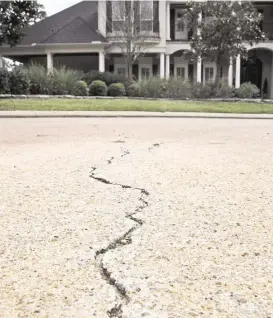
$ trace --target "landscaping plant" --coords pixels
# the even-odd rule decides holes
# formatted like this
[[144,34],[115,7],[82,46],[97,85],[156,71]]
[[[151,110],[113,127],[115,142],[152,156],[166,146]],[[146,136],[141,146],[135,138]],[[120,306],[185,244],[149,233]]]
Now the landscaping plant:
[[92,96],[107,96],[107,88],[106,84],[102,81],[98,80],[96,80],[92,82],[89,87],[89,95]]
[[54,70],[52,74],[53,86],[53,94],[58,95],[62,95],[73,94],[73,91],[76,84],[83,77],[83,73],[80,71],[72,69],[67,68],[63,66],[63,67]]
[[19,95],[22,94],[22,95],[30,93],[29,92],[29,88],[30,84],[27,70],[23,67],[21,66],[17,66],[11,71],[10,72],[10,93],[15,95]]
[[115,83],[111,84],[108,88],[108,95],[111,96],[125,96],[126,94],[125,88],[123,84],[121,83]]
[[8,71],[4,68],[0,68],[0,94],[10,94],[10,75]]
[[87,83],[81,80],[79,81],[77,81],[74,86],[72,92],[73,95],[78,96],[84,96],[88,95],[88,88]]
[[257,86],[249,82],[245,83],[243,83],[239,88],[235,90],[235,96],[239,98],[245,99],[249,98],[256,98],[259,96],[260,92],[260,91]]

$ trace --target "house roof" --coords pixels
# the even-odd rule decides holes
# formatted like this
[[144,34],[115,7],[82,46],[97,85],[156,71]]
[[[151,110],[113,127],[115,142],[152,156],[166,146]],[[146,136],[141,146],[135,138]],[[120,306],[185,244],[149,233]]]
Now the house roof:
[[98,26],[98,8],[97,1],[82,1],[60,12],[48,17],[28,28],[24,30],[24,36],[21,41],[20,45],[30,45],[34,43],[39,44],[76,43],[89,43],[93,41],[97,41],[106,42],[105,38],[97,32]]

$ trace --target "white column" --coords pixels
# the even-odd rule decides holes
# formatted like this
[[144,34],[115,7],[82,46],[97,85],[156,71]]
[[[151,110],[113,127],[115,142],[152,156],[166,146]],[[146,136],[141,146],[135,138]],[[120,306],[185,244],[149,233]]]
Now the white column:
[[3,56],[1,54],[0,56],[0,68],[3,68],[4,66]]
[[241,65],[241,57],[239,54],[236,58],[236,67],[235,82],[235,88],[239,88],[240,86],[240,81]]
[[166,23],[166,40],[171,40],[170,31],[170,2],[168,1],[166,1],[166,12],[167,16]]
[[168,53],[166,56],[166,79],[169,79],[170,75],[170,56]]
[[228,72],[228,83],[229,87],[232,87],[233,85],[233,59],[231,56],[230,61]]
[[197,83],[202,83],[202,59],[199,57],[197,61],[197,72],[196,77]]
[[271,70],[271,78],[269,82],[269,86],[270,98],[273,98],[273,55],[272,55]]
[[48,72],[52,72],[54,67],[53,56],[54,55],[50,52],[48,52],[47,55],[47,68]]
[[165,76],[165,55],[164,53],[160,53],[160,78],[164,78]]
[[[196,77],[197,83],[202,83],[202,60],[200,56],[199,58],[198,56],[197,65],[196,72],[197,70]],[[201,22],[202,18],[202,13],[201,11],[198,15],[198,22]],[[197,28],[197,35],[200,35],[200,30],[201,29]]]
[[104,72],[105,70],[105,56],[104,52],[99,52],[99,70],[100,72]]
[[[198,15],[198,19],[197,17],[198,20],[198,22],[199,24],[202,20],[202,13],[201,11]],[[200,30],[201,29],[197,28],[197,35],[200,35]]]

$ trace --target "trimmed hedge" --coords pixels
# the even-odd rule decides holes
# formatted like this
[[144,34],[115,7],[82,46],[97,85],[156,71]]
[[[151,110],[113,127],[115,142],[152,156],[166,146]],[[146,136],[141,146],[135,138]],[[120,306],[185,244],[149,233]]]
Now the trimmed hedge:
[[82,78],[87,84],[89,86],[93,81],[98,80],[105,82],[106,85],[109,86],[112,84],[117,83],[122,83],[124,86],[126,90],[132,82],[126,77],[125,76],[109,72],[102,72],[96,71],[92,71],[88,73],[85,73]]
[[88,95],[88,90],[87,83],[83,81],[77,81],[74,86],[72,92],[73,95],[78,96],[84,96]]
[[111,96],[125,96],[126,94],[125,88],[123,84],[121,83],[114,83],[110,85],[108,89],[108,95]]
[[128,87],[127,92],[128,96],[135,97],[139,97],[141,93],[141,88],[139,83],[134,83],[132,84]]
[[104,81],[96,80],[92,82],[89,87],[89,95],[92,96],[107,96],[107,87]]

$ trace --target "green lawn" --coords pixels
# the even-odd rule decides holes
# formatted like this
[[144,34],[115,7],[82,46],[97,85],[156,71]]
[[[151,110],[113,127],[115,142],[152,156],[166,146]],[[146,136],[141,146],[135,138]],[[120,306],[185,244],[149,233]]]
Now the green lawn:
[[111,99],[32,99],[2,99],[0,102],[0,110],[16,110],[51,111],[51,110],[60,111],[132,111],[175,112],[186,112],[231,113],[250,113],[257,114],[261,113],[268,114],[273,114],[273,104],[257,103],[231,102],[215,102],[209,101],[205,102],[201,101],[173,101],[159,100]]

